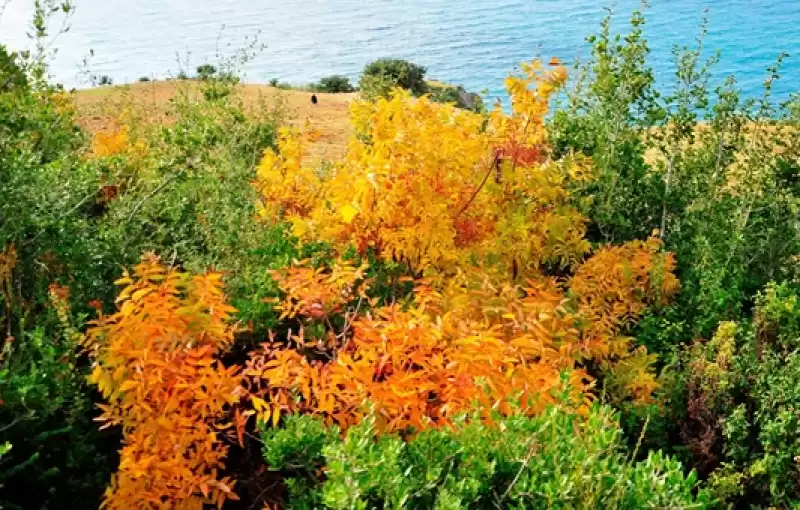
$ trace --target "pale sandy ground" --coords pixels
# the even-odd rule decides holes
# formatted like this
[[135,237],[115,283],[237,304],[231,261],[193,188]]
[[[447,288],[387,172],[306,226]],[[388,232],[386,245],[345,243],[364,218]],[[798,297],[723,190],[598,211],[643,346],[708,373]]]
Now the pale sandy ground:
[[[261,108],[282,104],[287,122],[303,127],[307,122],[320,136],[310,149],[310,155],[315,158],[334,159],[344,154],[352,129],[349,119],[348,104],[356,98],[356,94],[331,94],[317,93],[318,105],[311,104],[311,92],[295,90],[283,90],[268,86],[248,84],[239,86],[237,91],[243,99],[247,108]],[[193,94],[198,86],[194,83],[185,81],[153,81],[121,86],[102,87],[75,91],[75,101],[81,124],[91,132],[107,129],[119,118],[120,103],[135,104],[139,115],[147,122],[170,123],[166,104],[182,90]]]

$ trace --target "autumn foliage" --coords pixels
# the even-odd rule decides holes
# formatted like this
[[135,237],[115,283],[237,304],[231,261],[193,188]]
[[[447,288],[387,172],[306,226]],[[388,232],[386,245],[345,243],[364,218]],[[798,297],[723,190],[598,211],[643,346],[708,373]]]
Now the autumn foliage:
[[119,468],[106,492],[102,507],[110,509],[202,509],[204,504],[222,505],[226,499],[235,498],[230,478],[219,476],[228,449],[216,437],[228,426],[219,422],[223,411],[238,400],[239,376],[237,367],[225,368],[216,358],[232,344],[234,329],[227,324],[233,308],[226,304],[219,273],[193,276],[163,267],[155,257],[145,257],[132,273],[117,282],[123,288],[117,300],[119,309],[110,316],[101,316],[89,333],[86,341],[95,361],[91,379],[109,403],[101,405],[103,426],[121,425],[124,437]]
[[[0,44],[0,508],[87,509],[326,508],[800,508],[800,101],[779,81],[784,55],[767,68],[762,95],[714,72],[701,25],[696,46],[674,50],[674,84],[653,68],[643,13],[635,12],[626,32],[609,13],[570,76],[559,59],[523,63],[506,81],[507,98],[493,105],[460,87],[424,80],[424,69],[410,62],[384,59],[366,67],[357,95],[312,97],[311,89],[278,94],[241,83],[236,72],[260,51],[257,40],[185,80],[72,92],[48,82],[47,17],[71,13],[70,0],[37,0],[34,6],[35,52],[12,52]],[[285,99],[307,104],[307,119],[289,123]],[[338,118],[348,103],[353,129],[328,132]]]
[[[258,171],[259,211],[265,221],[286,221],[300,242],[325,242],[333,247],[339,258],[319,267],[303,260],[271,273],[282,294],[271,302],[288,330],[252,352],[244,367],[224,367],[217,357],[232,344],[234,332],[218,272],[195,277],[163,266],[151,255],[117,283],[123,286],[114,315],[100,317],[86,339],[96,362],[91,378],[107,400],[100,421],[123,428],[124,440],[119,469],[107,491],[105,508],[197,508],[235,498],[232,479],[221,476],[227,451],[217,434],[238,435],[240,447],[249,417],[277,426],[288,413],[312,414],[345,430],[372,416],[379,431],[412,434],[427,428],[451,425],[456,417],[477,411],[490,424],[497,415],[537,414],[568,396],[584,413],[593,399],[598,376],[613,399],[649,402],[657,385],[652,369],[653,356],[625,335],[648,305],[663,303],[678,290],[674,259],[656,238],[614,246],[592,246],[586,238],[587,219],[580,213],[572,191],[594,178],[590,160],[571,157],[555,159],[549,154],[544,126],[550,98],[567,77],[563,68],[524,64],[524,75],[506,80],[512,103],[510,115],[499,107],[486,117],[396,91],[391,98],[353,105],[356,134],[345,157],[326,171],[304,165],[304,142],[297,131],[283,130],[277,152],[267,149]],[[394,265],[392,298],[381,300],[373,290],[375,272],[366,261]]]
[[356,104],[352,113],[358,133],[345,157],[327,173],[303,166],[303,143],[297,133],[283,132],[279,154],[268,150],[257,175],[263,218],[285,218],[299,239],[327,241],[342,249],[400,264],[415,283],[414,293],[404,300],[379,306],[370,295],[364,267],[341,260],[326,270],[301,264],[273,275],[284,290],[283,317],[299,319],[300,328],[265,345],[264,352],[254,353],[244,373],[251,379],[252,401],[262,420],[277,423],[283,413],[311,413],[347,429],[373,413],[381,430],[407,432],[449,424],[454,417],[480,407],[488,420],[492,412],[536,414],[555,401],[566,377],[573,398],[590,401],[598,369],[617,398],[648,402],[657,385],[650,366],[654,358],[624,335],[648,304],[663,302],[678,290],[674,260],[657,239],[593,249],[585,238],[587,221],[575,207],[570,189],[593,178],[590,162],[573,158],[555,160],[548,156],[544,124],[550,98],[567,76],[562,66],[549,70],[535,62],[523,66],[524,75],[506,80],[512,103],[510,115],[499,108],[486,117],[397,92],[391,98]]
[[[449,424],[452,418],[472,410],[477,403],[489,418],[491,409],[510,414],[512,408],[534,415],[556,401],[566,372],[575,399],[590,398],[594,378],[583,367],[589,359],[609,367],[616,378],[625,381],[618,389],[624,394],[646,402],[657,385],[649,369],[650,357],[643,350],[632,350],[631,340],[621,334],[628,322],[635,319],[646,304],[662,299],[677,291],[677,282],[669,271],[675,262],[660,253],[658,241],[616,248],[603,249],[584,263],[567,283],[544,277],[521,285],[493,283],[491,277],[477,272],[463,275],[438,288],[421,283],[407,307],[385,306],[360,314],[356,311],[363,298],[355,293],[345,300],[345,324],[339,329],[332,324],[330,304],[320,300],[298,307],[296,303],[310,303],[305,289],[313,288],[316,272],[303,267],[290,269],[278,278],[288,292],[283,307],[302,318],[306,327],[289,338],[289,348],[274,343],[266,346],[266,352],[254,354],[244,373],[258,381],[255,402],[262,419],[277,422],[279,414],[299,412],[318,414],[343,428],[359,423],[365,415],[376,413],[381,430],[405,431]],[[354,288],[355,280],[332,280],[329,289]],[[353,275],[352,268],[335,267],[330,274]],[[314,323],[322,325],[324,333],[314,338]],[[308,278],[308,286],[297,284],[300,277]]]
[[361,255],[371,251],[386,260],[402,261],[415,273],[448,273],[473,261],[535,269],[545,263],[569,267],[581,259],[590,249],[583,237],[586,221],[569,202],[569,182],[590,178],[584,162],[575,160],[552,161],[548,159],[543,125],[551,96],[565,78],[564,69],[547,70],[537,63],[523,65],[526,75],[506,80],[512,99],[512,115],[505,114],[499,107],[489,117],[432,102],[426,98],[416,99],[398,89],[390,99],[356,103],[351,110],[356,134],[345,157],[326,172],[303,165],[304,145],[298,133],[285,129],[279,140],[279,152],[267,151],[259,168],[256,184],[262,195],[261,214],[266,219],[282,218],[292,224],[293,233],[303,241],[319,240],[354,247]]

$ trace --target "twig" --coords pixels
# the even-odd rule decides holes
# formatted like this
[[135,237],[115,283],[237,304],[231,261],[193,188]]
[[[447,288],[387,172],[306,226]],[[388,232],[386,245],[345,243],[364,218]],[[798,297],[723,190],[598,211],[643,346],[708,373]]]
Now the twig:
[[[53,224],[57,223],[66,217],[78,210],[82,206],[90,199],[97,196],[98,193],[102,191],[102,188],[97,189],[99,190],[93,192],[85,197],[77,204],[74,207],[63,213],[54,220]],[[27,245],[33,242],[41,236],[46,230],[42,230],[32,238],[24,242],[23,245]]]
[[165,187],[178,178],[182,176],[187,172],[187,167],[166,179],[150,193],[141,200],[133,209],[126,222],[130,222],[133,218],[139,211],[146,201],[153,197],[165,188]]
[[667,211],[667,202],[669,197],[671,181],[674,165],[675,154],[674,150],[670,155],[665,183],[665,190],[662,205],[662,214],[659,234],[659,238],[663,240],[665,235]]
[[500,157],[500,152],[496,151],[493,161],[483,179],[468,201],[458,212],[454,217],[454,219],[459,217],[471,204],[477,196],[484,186],[492,172],[496,167],[499,163]]
[[30,417],[32,416],[28,416],[21,418],[17,418],[9,424],[6,425],[1,428],[0,429],[0,434],[4,433],[7,430],[13,427],[23,420],[32,418]]
[[[650,418],[650,414],[648,414],[639,436],[633,452],[631,454],[627,463],[627,467],[630,468],[634,463],[642,444],[645,435],[649,426]],[[624,489],[624,483],[619,483],[623,480],[619,478],[614,485],[615,490],[614,494],[614,498],[621,497],[621,493]]]
[[528,464],[534,455],[538,450],[537,445],[535,442],[536,437],[535,436],[528,440],[529,445],[527,454],[520,468],[514,478],[496,504],[497,508],[502,508],[500,505],[508,495],[527,467]]
[[[350,313],[345,314],[345,323],[341,333],[336,337],[342,340],[347,340],[347,333],[350,329],[351,323],[350,317],[356,318],[360,310],[361,305],[363,301],[363,297],[359,297],[357,304],[354,311]],[[346,347],[344,344],[342,347]]]

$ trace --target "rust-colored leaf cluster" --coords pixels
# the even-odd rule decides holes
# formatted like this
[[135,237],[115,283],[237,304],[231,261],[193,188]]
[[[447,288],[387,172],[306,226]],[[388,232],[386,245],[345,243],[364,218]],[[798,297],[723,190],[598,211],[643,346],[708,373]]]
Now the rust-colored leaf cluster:
[[10,245],[3,248],[0,252],[0,301],[3,306],[3,313],[5,325],[3,323],[4,335],[2,351],[0,351],[0,360],[6,354],[8,347],[13,340],[11,333],[11,319],[13,304],[13,295],[12,276],[14,269],[18,263],[18,257],[15,245]]

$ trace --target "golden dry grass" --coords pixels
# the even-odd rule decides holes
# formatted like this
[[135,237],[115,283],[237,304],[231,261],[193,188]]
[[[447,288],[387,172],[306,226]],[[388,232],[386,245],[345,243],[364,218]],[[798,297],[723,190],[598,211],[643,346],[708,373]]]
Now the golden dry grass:
[[[317,93],[318,105],[311,104],[311,92],[279,89],[263,85],[248,84],[237,87],[237,92],[243,100],[246,108],[250,110],[279,106],[285,113],[287,122],[303,127],[307,122],[320,136],[310,149],[312,158],[333,159],[343,155],[352,131],[349,119],[349,103],[356,98],[356,94],[331,94]],[[168,105],[170,100],[183,91],[191,95],[199,95],[197,84],[189,81],[152,81],[120,86],[95,88],[76,91],[74,97],[81,124],[91,132],[107,129],[116,123],[120,115],[121,105],[134,105],[137,115],[146,122],[159,123],[170,123]]]

